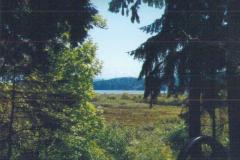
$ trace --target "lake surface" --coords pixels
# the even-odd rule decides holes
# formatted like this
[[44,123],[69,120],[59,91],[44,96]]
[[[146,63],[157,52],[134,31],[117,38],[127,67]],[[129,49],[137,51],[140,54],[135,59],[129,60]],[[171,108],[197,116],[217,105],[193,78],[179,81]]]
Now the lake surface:
[[142,90],[143,91],[139,90],[95,90],[96,93],[101,94],[121,94],[125,93],[130,94],[144,94],[144,91]]

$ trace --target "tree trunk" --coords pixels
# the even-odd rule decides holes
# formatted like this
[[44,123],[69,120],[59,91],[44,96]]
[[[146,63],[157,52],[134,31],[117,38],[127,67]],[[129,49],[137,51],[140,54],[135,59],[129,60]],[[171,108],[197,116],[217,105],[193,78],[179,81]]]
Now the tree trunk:
[[15,84],[16,86],[15,80],[16,76],[15,78],[15,67],[14,70],[12,84],[12,94],[11,103],[12,107],[11,105],[11,110],[9,119],[10,119],[9,125],[8,138],[7,137],[8,143],[7,158],[7,160],[10,160],[12,155],[12,144],[13,128],[14,119],[15,113],[14,115],[15,111],[15,96],[16,92],[15,91],[16,87]]
[[205,78],[208,78],[204,80],[204,86],[202,98],[203,100],[203,106],[205,111],[207,111],[211,118],[212,122],[212,136],[215,140],[217,138],[216,135],[216,120],[215,109],[217,100],[215,99],[217,98],[216,83],[215,73],[213,70],[211,73],[210,71],[210,76]]
[[215,108],[213,105],[213,109],[212,122],[212,137],[216,140],[217,140],[216,129],[216,119]]
[[[190,80],[189,97],[189,135],[190,139],[195,137],[199,136],[201,132],[200,113],[200,96],[201,92],[200,87],[201,82],[200,77],[200,73],[198,72],[192,72]],[[194,159],[201,159],[200,156],[201,147],[196,147],[192,152],[191,157]]]
[[[240,160],[240,89],[239,91],[240,84],[239,79],[240,81],[238,69],[240,59],[239,46],[239,35],[238,28],[239,30],[239,25],[237,20],[239,19],[239,13],[237,12],[229,12],[227,21],[228,21],[227,43],[226,49],[227,49],[226,55],[227,67],[227,81],[228,107],[229,129],[230,151],[230,159],[233,160]],[[240,9],[240,2],[237,0],[229,0],[228,3],[228,10],[231,11],[236,11]]]
[[192,138],[193,138],[200,135],[201,124],[200,123],[200,92],[201,94],[200,85],[200,74],[196,74],[196,71],[195,74],[192,76],[191,76],[189,92],[189,137]]
[[153,91],[151,91],[150,98],[150,104],[149,108],[152,109],[153,107]]
[[233,66],[227,68],[227,82],[228,86],[227,90],[228,94],[228,111],[229,125],[229,129],[230,149],[230,154],[231,160],[239,160],[240,158],[240,107],[240,93],[238,88],[240,87],[240,81],[239,76],[235,75],[237,74],[236,71],[238,69]]

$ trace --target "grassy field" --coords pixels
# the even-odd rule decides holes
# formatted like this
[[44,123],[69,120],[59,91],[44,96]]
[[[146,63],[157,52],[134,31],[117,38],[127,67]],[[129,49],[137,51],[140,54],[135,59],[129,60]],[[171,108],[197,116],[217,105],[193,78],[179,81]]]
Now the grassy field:
[[[185,98],[183,97],[173,98],[159,97],[153,109],[149,109],[149,102],[143,99],[142,95],[135,95],[123,94],[119,95],[97,94],[94,99],[94,103],[98,109],[102,110],[105,121],[108,127],[106,129],[107,137],[112,137],[113,139],[107,141],[114,141],[114,146],[118,149],[115,149],[116,159],[121,159],[120,157],[124,157],[123,159],[140,160],[155,160],[160,159],[173,160],[184,143],[186,139],[186,128],[182,119],[178,116],[181,112],[182,108],[180,104],[182,104]],[[119,139],[122,139],[121,144],[118,145]],[[174,135],[172,134],[179,131],[178,135]],[[123,150],[118,148],[123,146],[125,146]],[[122,153],[118,153],[120,149]]]
[[[104,134],[103,135],[104,138],[102,144],[106,139],[112,142],[111,147],[107,146],[112,149],[111,152],[115,155],[117,160],[122,158],[124,160],[167,160],[174,160],[187,140],[187,127],[183,120],[179,115],[181,114],[185,107],[183,109],[185,98],[184,96],[174,97],[170,97],[162,96],[158,98],[152,109],[150,109],[148,101],[143,99],[142,95],[138,95],[120,94],[122,95],[96,94],[93,101],[97,108],[103,111],[103,115],[107,126]],[[226,115],[226,110],[222,109],[217,109],[216,112],[217,113],[218,137],[222,144],[228,146],[227,131],[227,126],[225,124],[227,120]],[[202,133],[206,135],[212,135],[210,118],[207,114],[203,114],[202,119]]]
[[95,104],[98,108],[103,109],[104,116],[107,123],[117,122],[123,125],[127,126],[131,125],[135,126],[152,124],[153,125],[160,122],[173,122],[179,120],[179,115],[182,109],[179,104],[184,101],[184,97],[177,98],[173,98],[159,97],[158,100],[152,109],[149,109],[149,103],[143,99],[142,95],[127,95],[129,94],[115,95],[100,94],[95,96],[94,101]]

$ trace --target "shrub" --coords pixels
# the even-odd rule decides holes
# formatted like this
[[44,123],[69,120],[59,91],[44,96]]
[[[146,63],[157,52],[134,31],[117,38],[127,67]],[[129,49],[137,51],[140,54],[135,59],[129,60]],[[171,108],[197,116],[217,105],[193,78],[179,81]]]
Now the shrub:
[[91,144],[90,142],[89,149],[89,157],[88,155],[87,159],[94,160],[112,160],[111,154],[110,156],[107,152],[94,142],[92,142]]
[[129,94],[125,93],[124,92],[121,96],[121,99],[130,100],[131,98],[131,96]]
[[129,156],[131,160],[173,160],[173,154],[171,149],[170,146],[165,143],[164,142],[159,136],[148,134],[150,135],[146,135],[145,138],[139,140],[135,140],[133,143],[133,145],[129,147]]
[[[159,134],[151,131],[147,131],[144,129],[137,129],[132,127],[130,128],[132,129],[121,126],[116,123],[109,126],[105,127],[104,131],[99,134],[99,144],[101,144],[101,148],[103,148],[107,151],[109,155],[111,155],[114,160],[172,160],[173,158],[173,154],[170,145],[164,142],[164,141]],[[154,134],[149,134],[150,132]]]
[[141,95],[134,95],[132,98],[133,101],[137,103],[143,103],[144,101],[143,96]]
[[160,105],[167,105],[174,106],[178,106],[183,104],[186,98],[186,96],[184,95],[180,95],[177,97],[171,96],[169,97],[165,96],[161,96],[157,98],[157,102],[156,103]]
[[105,127],[103,131],[99,134],[99,144],[101,144],[103,148],[104,148],[117,160],[126,160],[130,159],[128,157],[127,148],[132,140],[133,136],[133,132],[129,129],[121,127],[121,126],[116,123],[113,124]]
[[188,138],[187,129],[186,125],[183,122],[179,124],[174,127],[173,128],[173,129],[166,134],[166,138],[165,141],[169,143],[172,149],[177,152],[178,151],[179,151],[183,148],[186,143]]
[[116,100],[118,98],[116,96],[112,95],[106,97],[110,100]]

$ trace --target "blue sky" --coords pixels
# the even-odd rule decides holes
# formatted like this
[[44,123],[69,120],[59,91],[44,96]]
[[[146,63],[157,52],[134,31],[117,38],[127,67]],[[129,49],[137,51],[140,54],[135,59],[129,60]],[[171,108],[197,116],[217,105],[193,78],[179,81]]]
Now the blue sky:
[[126,17],[119,14],[112,13],[108,11],[108,4],[110,0],[92,0],[92,2],[96,7],[99,11],[99,14],[103,16],[107,21],[107,30],[103,29],[95,28],[89,32],[91,38],[98,46],[97,57],[103,62],[103,66],[101,74],[96,78],[110,79],[110,78],[130,76],[133,77],[137,77],[141,68],[141,62],[133,59],[127,52],[135,49],[142,43],[148,39],[151,35],[142,32],[139,28],[152,22],[157,18],[161,17],[162,11],[158,9],[145,6],[140,7],[140,16],[141,20],[140,24],[135,23],[131,23],[130,17]]

